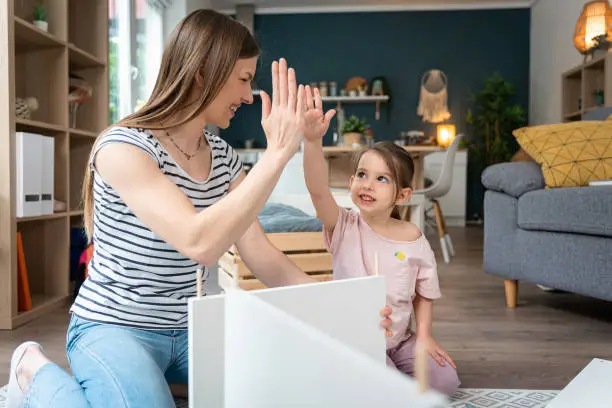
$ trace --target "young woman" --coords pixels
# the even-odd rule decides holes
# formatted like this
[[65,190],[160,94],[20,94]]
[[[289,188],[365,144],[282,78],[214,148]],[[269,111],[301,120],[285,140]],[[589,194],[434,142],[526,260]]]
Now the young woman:
[[[85,228],[95,247],[88,275],[71,310],[72,316],[67,335],[67,353],[73,377],[45,357],[39,344],[31,342],[23,343],[12,355],[8,407],[175,407],[168,383],[186,385],[188,377],[187,299],[195,295],[196,270],[201,266],[212,266],[227,248],[235,243],[248,266],[267,286],[299,284],[312,281],[265,238],[257,218],[287,162],[298,149],[303,131],[303,86],[296,87],[295,73],[282,59],[272,65],[272,98],[262,91],[262,123],[269,147],[247,177],[234,150],[221,139],[203,130],[208,123],[226,128],[242,103],[252,103],[251,81],[254,76],[259,52],[258,45],[244,26],[228,17],[210,10],[198,10],[185,17],[177,26],[166,46],[157,81],[149,101],[139,110],[103,132],[92,149],[83,189]],[[391,322],[387,317],[381,324],[387,328]]]

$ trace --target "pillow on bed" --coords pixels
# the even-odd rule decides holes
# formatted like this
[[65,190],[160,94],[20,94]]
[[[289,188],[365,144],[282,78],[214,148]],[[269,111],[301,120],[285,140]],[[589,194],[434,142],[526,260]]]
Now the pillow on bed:
[[265,233],[301,232],[313,232],[322,231],[322,223],[318,218],[313,217],[294,207],[285,204],[277,203],[267,203],[258,216],[259,221]]

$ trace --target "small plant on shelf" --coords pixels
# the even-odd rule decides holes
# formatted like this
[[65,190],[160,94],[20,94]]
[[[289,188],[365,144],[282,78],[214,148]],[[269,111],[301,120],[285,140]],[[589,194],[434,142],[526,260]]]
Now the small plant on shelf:
[[367,127],[367,122],[363,119],[359,119],[356,115],[352,115],[342,124],[342,133],[358,133],[363,134]]
[[595,91],[594,90],[593,95],[595,100],[595,104],[596,106],[600,106],[604,105],[604,91],[601,89],[599,89]]
[[46,12],[43,4],[39,3],[35,5],[34,10],[34,14],[33,23],[40,29],[44,31],[48,31],[48,24],[46,16]]
[[356,115],[351,115],[342,125],[341,129],[344,139],[344,144],[347,146],[360,145],[362,144],[361,139],[368,127],[367,123],[365,119],[359,119]]

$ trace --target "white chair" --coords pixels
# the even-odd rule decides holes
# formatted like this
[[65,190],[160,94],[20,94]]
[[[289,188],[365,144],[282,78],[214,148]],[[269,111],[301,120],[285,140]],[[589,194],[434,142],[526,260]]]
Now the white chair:
[[456,155],[460,142],[464,135],[459,133],[453,141],[447,150],[440,174],[437,180],[430,186],[426,188],[418,190],[414,190],[411,199],[404,205],[411,205],[413,201],[418,202],[423,202],[423,199],[432,203],[432,207],[425,212],[426,218],[429,211],[433,210],[434,214],[436,227],[440,240],[444,262],[449,263],[451,258],[455,253],[451,238],[447,230],[441,207],[437,199],[447,194],[452,186],[453,170]]

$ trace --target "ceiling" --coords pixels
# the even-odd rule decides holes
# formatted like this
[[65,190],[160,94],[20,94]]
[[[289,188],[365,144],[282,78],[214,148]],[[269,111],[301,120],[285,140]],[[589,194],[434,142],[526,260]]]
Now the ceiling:
[[262,14],[285,13],[331,12],[370,11],[368,12],[383,11],[424,10],[443,10],[501,8],[517,8],[530,7],[535,0],[210,0],[211,6],[216,9],[231,12],[235,9],[236,5],[245,4],[252,4],[255,8],[255,13]]

